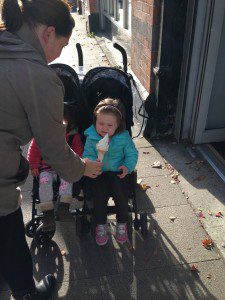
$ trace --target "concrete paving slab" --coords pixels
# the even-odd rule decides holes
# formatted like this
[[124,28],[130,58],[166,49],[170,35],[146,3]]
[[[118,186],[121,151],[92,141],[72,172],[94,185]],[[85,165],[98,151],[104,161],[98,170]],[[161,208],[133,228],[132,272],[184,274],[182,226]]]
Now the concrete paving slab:
[[141,132],[140,133],[140,128],[141,124],[134,118],[134,126],[132,128],[132,134],[133,140],[137,149],[146,147],[151,147],[153,146],[151,142],[144,138]]
[[33,176],[29,175],[25,183],[25,184],[20,186],[21,191],[24,192],[32,191],[33,181]]
[[221,226],[210,226],[206,228],[208,235],[213,239],[213,243],[220,253],[224,261],[225,259],[225,226],[223,225],[219,225]]
[[59,299],[68,300],[91,300],[89,299],[98,300],[103,299],[102,296],[102,289],[100,284],[100,280],[97,278],[92,278],[90,279],[81,280],[75,281],[68,281],[64,282],[60,285],[57,285],[56,289],[57,289],[56,293],[51,297],[51,300]]
[[117,276],[108,276],[100,278],[103,291],[103,299],[138,299],[140,300],[157,299],[185,300],[208,299],[213,300],[220,299],[224,299],[224,294],[225,290],[224,285],[220,285],[220,281],[225,279],[225,275],[223,271],[223,265],[220,260],[219,261],[199,262],[198,265],[199,273],[194,273],[190,271],[191,265],[188,264],[174,267],[166,267],[144,271],[137,271],[133,273],[124,273]]
[[[97,277],[109,274],[117,274],[117,269],[113,247],[111,241],[104,247],[97,246],[92,236],[89,234],[81,239],[78,238],[75,233],[75,223],[71,222],[57,222],[57,229],[52,242],[43,247],[39,247],[33,241],[30,248],[34,260],[35,276],[38,280],[43,277],[47,273],[54,273],[57,278],[57,282]],[[65,255],[60,254],[62,250],[65,251]]]
[[[163,141],[158,141],[154,142],[159,152],[163,154],[165,159],[176,169],[180,172],[179,178],[180,182],[178,186],[185,194],[188,198],[188,201],[197,215],[200,208],[204,216],[201,220],[204,227],[218,248],[223,258],[225,259],[224,251],[220,244],[224,241],[225,218],[224,220],[225,212],[225,185],[215,172],[211,168],[202,158],[197,155],[199,154],[195,152],[191,153],[197,156],[192,157],[186,149],[184,145],[180,144],[173,144],[169,141]],[[217,218],[215,214],[220,211],[224,214],[221,218]],[[212,215],[209,214],[211,211]]]
[[[170,174],[170,170],[167,169],[164,161],[162,157],[157,150],[153,147],[148,147],[150,148],[139,148],[138,151],[138,162],[136,167],[138,170],[138,176],[141,177],[157,176],[162,175]],[[152,168],[153,163],[157,161],[160,161],[161,165],[162,163],[162,168]]]
[[[202,240],[208,235],[205,231],[200,225],[197,218],[194,214],[190,209],[189,205],[180,205],[182,206],[165,207],[156,209],[156,213],[152,215],[155,222],[153,226],[155,227],[156,235],[158,239],[162,244],[166,251],[170,252],[179,263],[195,262],[207,260],[217,259],[219,258],[218,253],[214,250],[209,250],[205,249],[202,245]],[[177,218],[172,222],[170,219],[172,216]]]
[[[138,210],[145,210],[152,211],[156,208],[159,207],[179,205],[187,204],[187,200],[184,195],[176,184],[171,184],[169,174],[168,177],[163,176],[149,177],[143,179],[142,182],[146,184],[151,187],[146,191],[142,191],[139,186],[136,189],[136,194],[138,206]],[[139,177],[139,168],[138,170],[138,179]]]

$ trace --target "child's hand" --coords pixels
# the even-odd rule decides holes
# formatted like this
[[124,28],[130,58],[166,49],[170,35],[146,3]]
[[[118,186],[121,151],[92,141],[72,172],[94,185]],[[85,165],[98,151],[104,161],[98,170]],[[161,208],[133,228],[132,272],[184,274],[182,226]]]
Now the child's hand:
[[31,173],[33,177],[35,177],[39,176],[39,170],[37,169],[31,169]]
[[117,169],[122,170],[122,174],[118,175],[119,178],[122,179],[128,174],[128,168],[127,167],[122,165],[123,166],[121,166]]
[[102,172],[101,167],[102,169],[103,163],[95,161],[92,161],[87,158],[84,158],[83,161],[85,162],[85,166],[84,175],[85,176],[92,178],[97,178]]

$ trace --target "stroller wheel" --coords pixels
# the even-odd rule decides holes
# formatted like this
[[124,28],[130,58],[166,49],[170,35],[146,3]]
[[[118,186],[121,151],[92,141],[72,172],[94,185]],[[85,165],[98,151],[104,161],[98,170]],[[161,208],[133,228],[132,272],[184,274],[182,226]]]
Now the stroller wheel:
[[27,237],[32,238],[35,236],[37,229],[40,224],[41,218],[37,218],[34,220],[30,220],[30,221],[26,223],[25,228],[25,233]]
[[147,217],[147,213],[145,212],[146,213],[141,213],[140,215],[140,219],[141,231],[142,235],[145,235],[143,236],[147,235],[148,227]]
[[42,245],[46,244],[46,243],[50,242],[53,237],[55,233],[55,230],[43,232],[42,230],[42,226],[38,226],[40,227],[38,228],[34,237],[34,241],[35,240],[37,244]]

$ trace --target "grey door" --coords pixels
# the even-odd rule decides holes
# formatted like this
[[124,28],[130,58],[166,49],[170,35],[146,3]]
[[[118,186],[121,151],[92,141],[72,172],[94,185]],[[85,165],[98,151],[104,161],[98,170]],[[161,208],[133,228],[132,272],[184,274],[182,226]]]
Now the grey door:
[[195,115],[196,121],[192,136],[194,143],[208,143],[225,141],[225,1],[216,0],[215,3],[210,26],[209,27],[207,48],[205,52],[205,64],[203,69],[201,78],[202,84],[199,84],[198,99],[198,104],[196,107]]

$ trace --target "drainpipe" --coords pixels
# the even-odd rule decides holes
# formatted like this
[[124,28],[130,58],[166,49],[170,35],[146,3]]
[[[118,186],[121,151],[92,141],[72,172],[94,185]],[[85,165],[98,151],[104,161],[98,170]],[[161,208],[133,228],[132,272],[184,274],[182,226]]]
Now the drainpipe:
[[99,3],[99,9],[100,25],[100,29],[103,31],[105,28],[104,13],[104,0],[100,0]]

